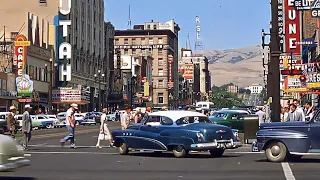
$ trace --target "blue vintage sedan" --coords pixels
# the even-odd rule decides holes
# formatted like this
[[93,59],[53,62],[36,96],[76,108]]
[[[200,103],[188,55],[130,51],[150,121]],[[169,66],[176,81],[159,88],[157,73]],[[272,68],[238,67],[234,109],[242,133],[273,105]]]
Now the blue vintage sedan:
[[300,159],[304,155],[320,155],[320,123],[318,119],[320,113],[311,120],[303,122],[299,121],[293,122],[284,122],[264,123],[260,125],[260,129],[257,133],[257,141],[253,143],[252,151],[260,151],[264,150],[267,159],[272,162],[281,162],[285,160],[296,160]]
[[120,154],[124,155],[129,153],[130,150],[148,150],[156,152],[168,151],[172,151],[175,157],[181,158],[186,156],[189,151],[209,151],[213,157],[221,157],[226,149],[233,149],[241,146],[238,136],[237,130],[232,130],[228,127],[211,123],[204,114],[190,111],[159,111],[157,112],[151,113],[144,117],[141,124],[132,124],[125,130],[114,130],[112,133],[114,144],[119,150]]

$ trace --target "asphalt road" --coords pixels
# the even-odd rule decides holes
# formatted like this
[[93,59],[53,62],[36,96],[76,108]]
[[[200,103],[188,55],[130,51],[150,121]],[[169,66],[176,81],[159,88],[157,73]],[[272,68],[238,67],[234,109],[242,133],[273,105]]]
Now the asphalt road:
[[[109,148],[105,147],[101,149],[95,148],[98,132],[98,126],[96,131],[84,132],[76,135],[76,149],[71,149],[67,147],[60,147],[59,141],[63,136],[55,136],[49,137],[36,138],[31,141],[32,146],[26,155],[32,162],[31,166],[20,169],[15,172],[4,173],[0,174],[0,179],[13,180],[98,180],[109,179],[127,180],[125,179],[136,180],[166,179],[175,180],[186,179],[190,180],[211,179],[219,179],[256,180],[260,179],[291,180],[306,180],[319,179],[320,175],[319,167],[320,157],[308,157],[299,162],[287,163],[272,163],[266,162],[263,154],[250,152],[250,147],[247,146],[242,148],[226,152],[224,156],[220,158],[211,158],[207,153],[198,153],[190,154],[187,158],[179,159],[175,158],[171,153],[165,153],[161,155],[155,155],[151,153],[139,152],[135,152],[126,156],[122,156],[118,154],[115,148]],[[118,127],[114,126],[110,130]],[[104,145],[109,145],[106,141]]]

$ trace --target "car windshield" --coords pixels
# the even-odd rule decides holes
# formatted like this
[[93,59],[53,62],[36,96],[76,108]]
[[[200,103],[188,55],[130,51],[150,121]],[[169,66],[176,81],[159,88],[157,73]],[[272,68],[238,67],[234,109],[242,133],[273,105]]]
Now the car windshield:
[[217,113],[213,116],[220,118],[224,118],[224,120],[227,116],[227,114],[223,113]]
[[197,116],[190,116],[188,117],[184,117],[177,120],[176,123],[177,125],[181,125],[195,123],[211,123],[208,118],[209,117],[199,116],[201,117]]

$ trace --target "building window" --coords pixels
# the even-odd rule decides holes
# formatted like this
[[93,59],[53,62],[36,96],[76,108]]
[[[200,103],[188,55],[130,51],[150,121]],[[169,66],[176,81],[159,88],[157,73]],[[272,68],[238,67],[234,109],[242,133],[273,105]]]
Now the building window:
[[153,38],[149,38],[149,44],[153,44]]
[[158,66],[163,66],[163,65],[164,61],[163,63],[163,58],[158,58]]
[[163,69],[158,69],[158,75],[160,76],[164,76],[164,74]]
[[115,39],[115,45],[119,45],[119,39]]
[[147,28],[148,29],[150,29],[150,25],[148,23]]
[[162,93],[158,93],[158,104],[163,104],[164,102],[164,94]]
[[146,41],[145,43],[145,38],[141,38],[141,45],[145,45]]
[[38,69],[39,68],[35,67],[35,72],[34,79],[37,80],[38,80],[38,76],[39,72],[38,74]]
[[39,0],[40,5],[43,5],[47,3],[46,0]]
[[132,49],[132,54],[135,55],[136,53],[136,49]]
[[155,23],[153,26],[154,31],[155,30],[157,29],[157,25]]
[[162,56],[163,54],[162,49],[158,49],[158,56]]
[[163,88],[164,86],[164,80],[159,80],[158,82],[158,86],[159,88]]
[[163,39],[162,38],[158,38],[158,44],[163,44]]
[[136,45],[136,39],[134,37],[132,40],[132,45]]
[[128,55],[128,49],[125,49],[124,51],[124,55]]
[[0,89],[4,89],[2,87],[2,81],[4,80],[0,79]]
[[128,38],[124,39],[124,45],[128,45],[128,39],[126,39]]

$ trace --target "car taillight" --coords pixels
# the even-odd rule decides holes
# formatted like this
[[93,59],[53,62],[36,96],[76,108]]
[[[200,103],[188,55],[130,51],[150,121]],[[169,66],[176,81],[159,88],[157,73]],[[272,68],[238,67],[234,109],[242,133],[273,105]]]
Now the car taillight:
[[197,132],[197,137],[199,142],[201,142],[204,138],[203,134],[201,132]]

